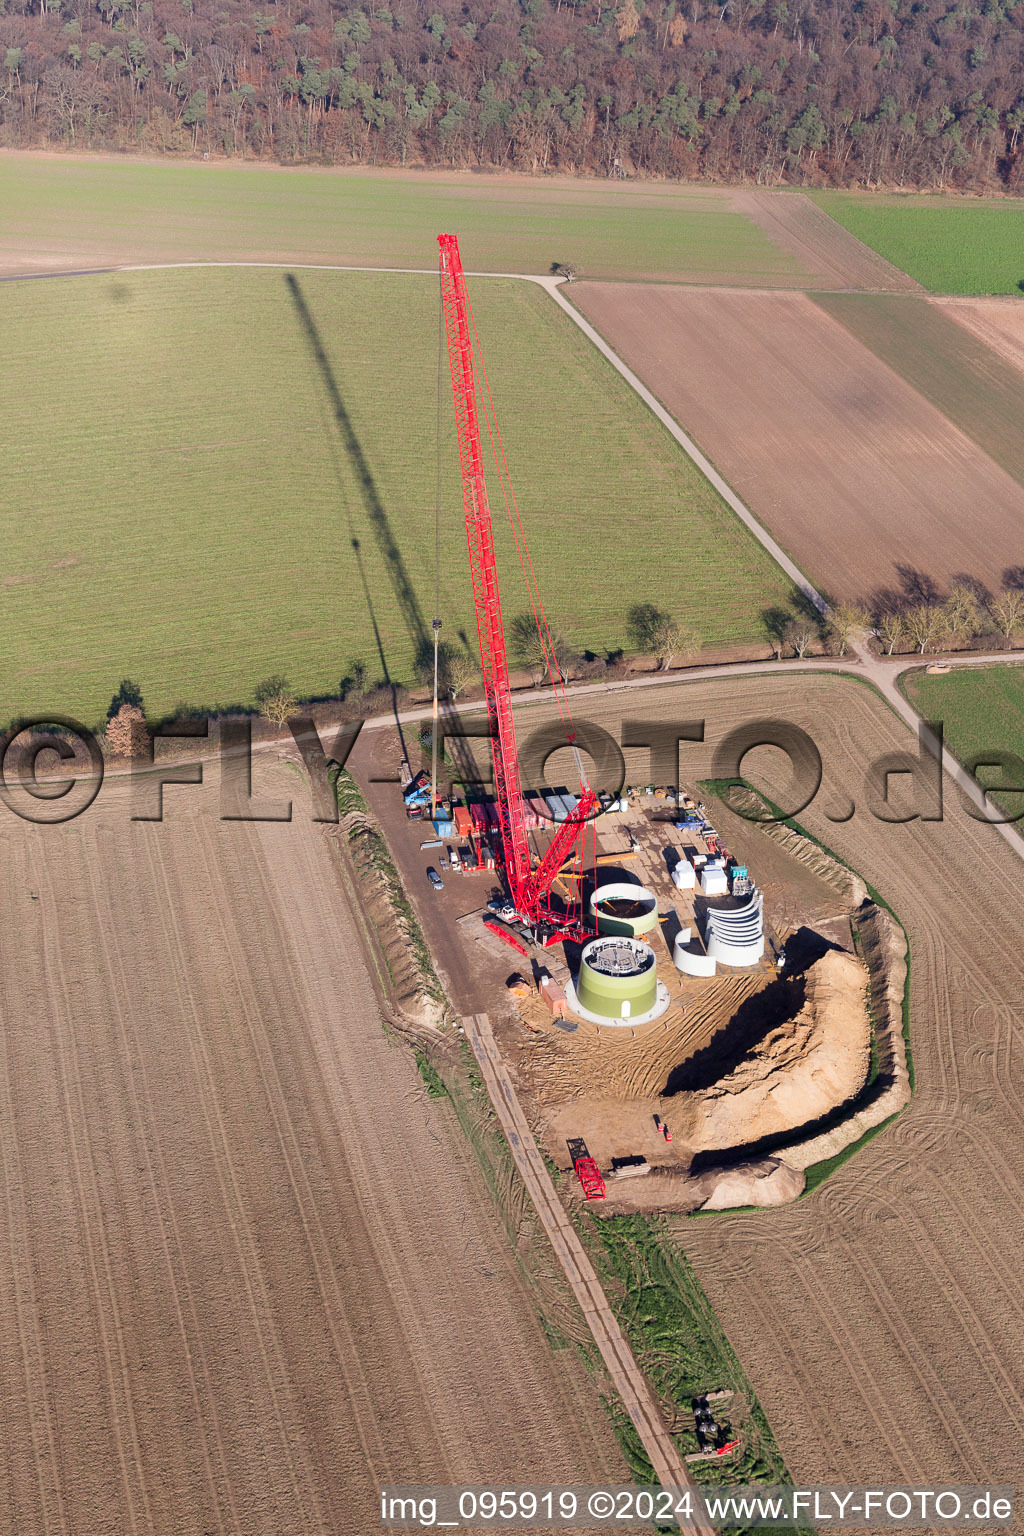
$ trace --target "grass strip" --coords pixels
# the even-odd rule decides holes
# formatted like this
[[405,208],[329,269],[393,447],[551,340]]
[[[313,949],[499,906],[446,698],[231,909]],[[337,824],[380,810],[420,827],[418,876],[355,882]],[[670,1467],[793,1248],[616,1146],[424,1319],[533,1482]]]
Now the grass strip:
[[860,240],[932,291],[963,294],[1019,294],[1024,283],[1024,200],[1004,198],[974,199],[936,195],[863,194],[824,190],[808,193],[830,216]]

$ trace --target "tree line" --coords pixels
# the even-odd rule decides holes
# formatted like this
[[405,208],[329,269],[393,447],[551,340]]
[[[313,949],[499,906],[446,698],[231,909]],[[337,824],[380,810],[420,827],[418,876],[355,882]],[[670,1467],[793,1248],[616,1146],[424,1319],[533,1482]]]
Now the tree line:
[[801,658],[811,651],[846,655],[854,638],[862,634],[884,655],[912,653],[921,654],[966,649],[980,644],[989,649],[1008,648],[1024,631],[1024,568],[1013,567],[1005,571],[1000,589],[995,592],[966,574],[955,578],[945,592],[927,575],[909,567],[900,567],[901,589],[881,591],[865,602],[847,601],[832,604],[822,616],[798,589],[793,591],[790,608],[772,607],[762,612],[765,633],[777,659]]
[[230,155],[310,163],[439,166],[819,184],[978,189],[1019,185],[1024,124],[1024,5],[1002,0],[616,0],[384,0],[357,8],[333,0],[0,0],[0,144]]
[[[846,656],[854,639],[863,635],[883,654],[943,652],[981,644],[990,649],[1011,645],[1024,631],[1024,568],[1008,569],[1001,589],[994,593],[965,575],[953,581],[945,594],[929,577],[904,567],[902,591],[881,593],[871,602],[836,602],[823,614],[795,587],[788,607],[776,606],[762,611],[763,628],[776,660],[824,653]],[[634,604],[626,613],[626,634],[633,651],[615,650],[602,656],[582,649],[560,629],[551,630],[542,641],[533,613],[514,614],[508,625],[507,640],[510,659],[529,674],[534,687],[555,676],[560,681],[629,675],[641,659],[652,660],[657,671],[667,671],[674,663],[691,664],[703,651],[700,630],[649,602]],[[105,729],[106,749],[115,757],[144,756],[149,734],[140,685],[125,678],[109,704]],[[364,717],[394,710],[410,693],[402,682],[373,682],[364,661],[354,660],[340,681],[336,701]],[[438,693],[452,702],[483,685],[476,651],[443,640],[438,645]],[[285,675],[272,674],[254,687],[251,709],[279,732],[303,705]],[[414,670],[421,688],[430,689],[433,681],[433,649],[418,656]],[[181,703],[166,718],[179,720],[201,712]],[[246,712],[246,705],[225,712]]]

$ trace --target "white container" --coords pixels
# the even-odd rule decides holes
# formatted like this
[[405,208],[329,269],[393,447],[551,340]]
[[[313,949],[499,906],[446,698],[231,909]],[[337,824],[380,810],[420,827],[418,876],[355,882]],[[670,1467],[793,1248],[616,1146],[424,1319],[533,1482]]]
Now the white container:
[[672,881],[677,888],[683,890],[691,890],[696,888],[696,873],[689,860],[684,858],[679,860],[672,872]]

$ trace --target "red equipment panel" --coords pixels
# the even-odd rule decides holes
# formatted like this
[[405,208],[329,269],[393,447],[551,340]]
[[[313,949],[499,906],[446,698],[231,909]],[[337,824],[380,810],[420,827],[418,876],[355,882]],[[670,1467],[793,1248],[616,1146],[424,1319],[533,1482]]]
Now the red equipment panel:
[[575,1171],[580,1182],[587,1200],[596,1199],[602,1199],[606,1197],[606,1185],[596,1162],[592,1157],[579,1158],[575,1164]]

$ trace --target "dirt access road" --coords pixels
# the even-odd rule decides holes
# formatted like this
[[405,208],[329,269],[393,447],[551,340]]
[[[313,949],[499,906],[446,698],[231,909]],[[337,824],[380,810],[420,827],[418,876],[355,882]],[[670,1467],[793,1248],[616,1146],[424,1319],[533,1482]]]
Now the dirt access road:
[[63,828],[31,827],[5,811],[0,819],[0,857],[5,873],[0,943],[0,1174],[3,1180],[0,1309],[5,1476],[0,1481],[0,1530],[43,1536],[182,1536],[347,1536],[376,1526],[378,1485],[388,1482],[627,1480],[609,1422],[574,1351],[552,1355],[484,1185],[453,1117],[428,1098],[406,1047],[385,1037],[331,839],[306,819],[298,778],[259,759],[263,792],[296,797],[293,824],[220,823],[216,787],[169,789],[164,824],[131,823],[124,785],[108,782],[93,808]]
[[732,201],[735,211],[745,213],[771,238],[786,249],[815,276],[806,286],[813,288],[889,292],[923,292],[918,283],[854,236],[809,198],[800,192],[768,189],[741,188],[734,191]]
[[[911,948],[911,1029],[917,1091],[908,1109],[812,1196],[785,1210],[701,1218],[682,1224],[680,1239],[759,1396],[792,1476],[799,1482],[912,1483],[1003,1481],[1018,1463],[1024,1432],[1024,1312],[1018,1278],[1024,1266],[1024,1065],[1022,1058],[1024,960],[1018,940],[1020,861],[998,833],[964,816],[948,783],[945,820],[886,824],[865,813],[865,767],[881,752],[913,749],[911,734],[879,698],[855,680],[804,671],[587,696],[586,717],[618,736],[622,716],[707,720],[707,745],[684,745],[681,770],[687,783],[707,773],[714,744],[737,722],[768,717],[792,720],[810,733],[824,756],[824,788],[799,820],[873,884],[906,924]],[[752,753],[744,771],[774,775],[779,767]],[[852,799],[858,809],[846,822],[827,819],[845,813]],[[647,766],[641,751],[634,772]]]

